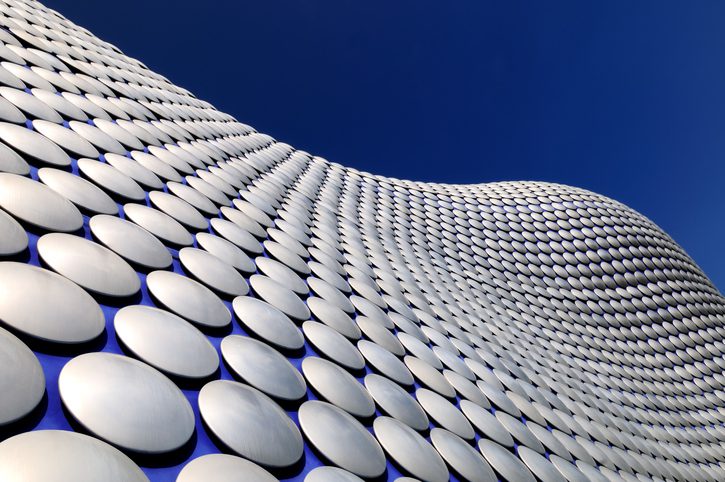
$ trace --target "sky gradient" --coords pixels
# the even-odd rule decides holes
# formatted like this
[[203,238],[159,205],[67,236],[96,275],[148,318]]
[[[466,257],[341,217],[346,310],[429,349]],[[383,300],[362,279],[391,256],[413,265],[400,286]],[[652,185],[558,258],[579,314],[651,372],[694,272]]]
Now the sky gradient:
[[504,180],[538,180],[570,184],[608,195],[642,212],[669,233],[693,257],[719,288],[725,287],[724,245],[725,241],[725,28],[725,2],[623,1],[591,2],[571,1],[395,1],[307,0],[246,1],[130,0],[110,3],[93,0],[45,0],[45,4],[217,107],[281,141],[336,162],[383,175],[426,181],[470,183]]

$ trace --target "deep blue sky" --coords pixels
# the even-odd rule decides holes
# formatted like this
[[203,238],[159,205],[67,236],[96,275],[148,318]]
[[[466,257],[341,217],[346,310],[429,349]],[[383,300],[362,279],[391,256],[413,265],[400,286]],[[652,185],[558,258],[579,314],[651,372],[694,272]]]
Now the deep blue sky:
[[545,180],[579,186],[614,197],[650,217],[686,249],[721,288],[725,286],[724,240],[725,226],[725,3],[713,1],[537,1],[307,0],[248,1],[244,0],[125,0],[117,3],[94,0],[45,0],[46,4],[223,110],[282,141],[337,162],[373,172],[408,179],[447,182],[480,182],[500,180]]

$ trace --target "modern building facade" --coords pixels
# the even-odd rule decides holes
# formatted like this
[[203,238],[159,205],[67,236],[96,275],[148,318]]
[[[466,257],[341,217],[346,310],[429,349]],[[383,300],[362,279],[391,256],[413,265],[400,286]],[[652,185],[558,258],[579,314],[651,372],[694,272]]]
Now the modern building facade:
[[469,480],[482,481],[725,480],[724,299],[681,248],[649,220],[616,201],[576,188],[532,181],[448,186],[391,179],[347,168],[296,149],[233,119],[36,1],[0,0],[0,479],[4,481],[242,481]]

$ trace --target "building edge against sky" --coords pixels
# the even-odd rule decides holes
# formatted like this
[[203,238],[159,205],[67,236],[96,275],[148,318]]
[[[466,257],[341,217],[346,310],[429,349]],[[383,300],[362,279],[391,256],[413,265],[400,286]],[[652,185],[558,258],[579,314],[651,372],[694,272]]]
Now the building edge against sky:
[[9,387],[0,394],[0,480],[87,480],[392,480],[405,476],[428,480],[718,480],[725,478],[722,421],[723,297],[679,246],[649,220],[615,201],[574,187],[534,182],[447,185],[390,179],[347,168],[293,148],[233,119],[37,2],[0,1],[0,256],[0,386]]

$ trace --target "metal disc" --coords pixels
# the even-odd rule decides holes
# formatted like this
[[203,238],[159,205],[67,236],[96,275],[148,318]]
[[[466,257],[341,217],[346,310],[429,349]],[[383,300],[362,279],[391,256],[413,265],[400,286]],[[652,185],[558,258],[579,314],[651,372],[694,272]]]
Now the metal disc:
[[218,235],[231,242],[246,252],[254,255],[261,254],[263,250],[262,246],[253,235],[229,221],[218,218],[214,218],[210,220],[211,227]]
[[271,240],[266,240],[262,243],[267,254],[274,259],[284,264],[295,271],[299,275],[301,276],[309,274],[310,270],[303,258],[301,257],[286,246]]
[[331,328],[326,325],[313,321],[306,321],[302,326],[303,331],[306,338],[320,354],[341,365],[350,370],[360,370],[364,368],[365,364],[364,359],[358,350],[347,339]]
[[304,338],[301,332],[286,315],[271,305],[255,298],[244,296],[234,298],[232,305],[235,313],[241,324],[251,333],[274,346],[288,350],[298,350],[304,346]]
[[331,284],[323,280],[311,276],[306,279],[307,283],[312,291],[318,296],[335,305],[352,316],[355,310],[353,305],[343,293]]
[[63,121],[60,115],[54,110],[34,96],[22,90],[2,86],[0,89],[0,95],[31,117],[59,123]]
[[202,417],[209,428],[222,443],[237,454],[263,466],[280,468],[291,466],[299,460],[303,452],[303,439],[297,427],[281,408],[273,401],[261,392],[241,383],[225,380],[216,380],[204,385],[199,394],[199,409]]
[[23,417],[33,410],[40,403],[45,391],[45,377],[40,363],[34,354],[23,342],[6,330],[0,328],[0,394],[0,426],[13,422]]
[[96,215],[90,219],[89,224],[93,236],[102,244],[132,264],[149,269],[163,269],[169,267],[173,260],[167,248],[153,235],[138,225],[114,216],[104,215]]
[[114,328],[119,339],[135,356],[164,373],[185,378],[203,378],[211,376],[219,367],[219,358],[215,349],[204,335],[197,329],[183,319],[171,313],[149,306],[136,305],[125,307],[118,311],[114,318]]
[[511,435],[493,414],[488,410],[481,407],[481,406],[467,400],[461,400],[460,405],[462,412],[482,435],[506,447],[514,447],[514,441]]
[[373,436],[358,422],[346,412],[328,403],[317,401],[306,401],[299,409],[298,413],[300,425],[306,437],[315,448],[328,460],[333,464],[363,478],[373,478],[381,476],[386,471],[386,459],[380,446]]
[[243,273],[250,274],[256,272],[256,267],[253,261],[239,248],[232,243],[220,237],[207,233],[197,233],[196,238],[198,245],[202,248]]
[[[95,125],[103,132],[116,140],[121,144],[130,149],[143,149],[144,147],[142,143],[137,138],[117,124],[106,119],[98,118],[93,120]],[[90,100],[95,100],[92,96]]]
[[481,438],[478,442],[478,448],[492,468],[505,480],[527,482],[536,482],[535,478],[524,464],[510,452],[495,442]]
[[69,128],[60,125],[54,122],[50,122],[46,120],[37,119],[32,122],[34,129],[76,157],[82,157],[97,158],[100,154],[93,145]]
[[347,471],[336,467],[322,466],[323,467],[318,467],[310,471],[305,478],[303,482],[362,482],[362,479]]
[[164,185],[162,181],[152,172],[132,159],[122,155],[107,152],[104,156],[106,162],[122,173],[127,176],[146,189],[162,189]]
[[104,315],[100,307],[92,297],[76,284],[61,276],[47,270],[30,265],[14,262],[0,262],[0,286],[4,286],[0,293],[0,320],[14,329],[25,334],[41,340],[60,343],[81,343],[95,339],[102,333],[105,327]]
[[4,172],[8,173],[22,175],[24,176],[30,173],[30,167],[24,159],[13,150],[4,144],[0,142],[0,172]]
[[410,475],[419,479],[434,482],[443,482],[449,480],[449,472],[444,462],[432,446],[420,435],[408,426],[391,417],[379,417],[374,420],[373,429],[376,437],[389,456]]
[[545,449],[541,443],[521,420],[517,419],[502,411],[497,411],[495,416],[520,445],[526,446],[538,452],[543,455],[545,453]]
[[77,421],[95,435],[115,445],[135,452],[151,454],[167,452],[178,448],[188,441],[195,428],[194,414],[185,396],[169,379],[145,363],[126,357],[109,353],[87,353],[74,358],[63,367],[58,379],[59,392],[64,405]]
[[25,123],[27,119],[24,113],[13,103],[8,100],[4,97],[0,97],[0,121],[4,121],[15,124],[21,124]]
[[135,463],[120,451],[108,444],[90,436],[68,431],[56,430],[37,430],[16,435],[0,443],[0,480],[7,482],[94,482],[98,481],[111,482],[145,482],[149,480]]
[[167,187],[170,192],[189,203],[206,216],[216,216],[220,210],[205,196],[193,188],[187,185],[171,181],[167,183]]
[[291,290],[274,280],[266,276],[255,274],[250,278],[249,283],[256,294],[262,299],[277,308],[288,316],[296,320],[307,320],[310,316],[310,311],[301,299]]
[[111,165],[89,159],[79,159],[77,163],[79,171],[83,175],[108,193],[114,198],[125,201],[135,201],[137,202],[145,200],[145,192],[135,181],[121,172]]
[[38,170],[38,178],[53,190],[73,203],[81,210],[91,215],[96,214],[103,214],[116,215],[118,212],[118,207],[114,201],[108,195],[95,185],[85,180],[80,177],[67,172],[51,168],[42,168]]
[[357,342],[357,347],[368,363],[374,370],[384,375],[398,383],[404,386],[411,386],[414,382],[414,378],[403,362],[402,362],[394,355],[385,349],[374,343],[365,340],[361,340]]
[[570,482],[589,482],[589,478],[582,473],[574,464],[556,455],[550,455],[549,459],[551,462],[565,479]]
[[375,405],[372,398],[366,389],[353,377],[346,371],[335,364],[317,357],[309,356],[303,360],[301,365],[303,374],[313,390],[318,394],[320,398],[346,411],[355,417],[366,418],[371,417],[375,412]]
[[490,404],[475,384],[465,377],[457,373],[450,370],[444,370],[443,374],[446,379],[454,388],[461,398],[464,398],[477,404],[486,409],[490,409]]
[[[69,101],[62,95],[38,88],[31,89],[32,94],[67,119],[81,121],[87,121],[88,117],[82,110]],[[71,84],[66,82],[66,95],[76,88]],[[59,74],[54,74],[58,76],[53,76],[54,80],[62,79]],[[54,75],[49,71],[42,71],[47,75]]]
[[431,442],[434,447],[451,468],[465,480],[473,482],[496,482],[497,479],[493,471],[478,452],[462,439],[456,435],[446,430],[438,428],[434,428],[430,433]]
[[17,254],[25,250],[28,246],[28,237],[25,231],[18,222],[4,211],[0,210],[0,256],[8,256]]
[[426,413],[417,401],[399,385],[384,377],[374,374],[370,374],[365,377],[364,382],[367,389],[382,412],[406,424],[417,431],[425,431],[429,429],[429,420]]
[[275,399],[286,400],[299,400],[306,395],[307,386],[304,378],[290,362],[281,354],[266,344],[251,338],[237,335],[231,335],[224,338],[221,343],[221,351],[225,361],[234,373],[246,383]]
[[256,464],[242,458],[225,454],[208,454],[194,459],[185,465],[177,477],[175,482],[205,482],[209,481],[220,482],[274,482],[278,480],[268,472]]
[[520,446],[518,449],[519,458],[524,462],[535,476],[542,482],[566,482],[566,480],[553,464],[543,456],[525,446]]
[[193,242],[193,237],[182,225],[168,215],[157,210],[140,204],[125,204],[123,207],[126,217],[133,222],[150,232],[162,241],[174,246],[190,246]]
[[208,252],[195,248],[187,247],[180,250],[179,255],[180,261],[184,268],[196,279],[208,287],[224,296],[232,297],[248,294],[249,288],[243,277],[230,265],[226,263],[219,258]]
[[300,296],[306,296],[309,292],[309,288],[305,282],[290,268],[280,262],[270,258],[261,256],[255,259],[255,263],[261,273],[279,283],[288,289]]
[[416,392],[416,398],[420,404],[434,422],[436,424],[445,429],[454,433],[462,438],[469,440],[473,440],[475,435],[473,428],[464,415],[459,411],[457,407],[440,395],[430,390],[423,388],[419,388]]
[[[415,357],[425,362],[437,370],[443,370],[443,365],[431,348],[416,338],[403,332],[397,332],[397,338],[407,351]],[[389,328],[393,329],[394,325]]]
[[140,151],[132,151],[131,155],[135,161],[161,178],[166,181],[175,182],[181,182],[182,179],[180,174],[170,165],[164,162],[152,154]]
[[321,298],[312,296],[307,298],[306,302],[309,309],[316,319],[329,326],[348,338],[354,340],[360,339],[361,333],[360,329],[344,311],[335,305]]
[[71,232],[79,230],[83,224],[82,215],[72,203],[45,185],[30,179],[13,174],[0,173],[0,207],[19,220],[48,231],[65,232]]
[[154,271],[147,276],[147,286],[149,291],[164,307],[195,324],[212,328],[221,328],[227,326],[231,321],[231,314],[222,301],[210,290],[194,280],[172,272],[164,271]]
[[479,380],[476,384],[486,397],[496,409],[504,412],[514,417],[519,417],[522,415],[520,411],[507,395],[503,391],[498,389],[492,385]]
[[0,122],[0,139],[12,148],[30,158],[41,163],[57,166],[69,166],[71,163],[71,159],[63,150],[50,140],[44,136],[27,128],[3,122]]
[[455,390],[440,372],[427,363],[413,356],[404,356],[404,363],[414,376],[421,384],[450,399],[455,398]]
[[355,322],[366,338],[398,357],[405,355],[405,349],[398,339],[383,325],[372,318],[364,316],[356,316]]
[[[82,137],[87,140],[102,152],[107,153],[113,153],[121,155],[124,155],[126,151],[124,147],[115,139],[98,128],[85,122],[71,121],[69,123],[70,128]],[[73,97],[69,97],[70,101],[77,100]]]
[[120,257],[107,248],[78,236],[60,233],[52,233],[42,236],[37,243],[38,254],[45,264],[55,271],[91,292],[110,297],[128,297],[138,292],[141,287],[141,283],[135,271]]
[[[221,210],[222,214],[234,224],[244,231],[249,233],[257,238],[262,239],[266,237],[266,232],[257,222],[242,212],[236,209],[227,207],[222,207]],[[186,181],[189,181],[196,178],[190,178]]]
[[149,193],[149,199],[152,205],[160,211],[163,212],[180,223],[187,228],[193,231],[201,231],[208,228],[208,222],[205,217],[187,202],[171,194],[159,191],[153,191]]

